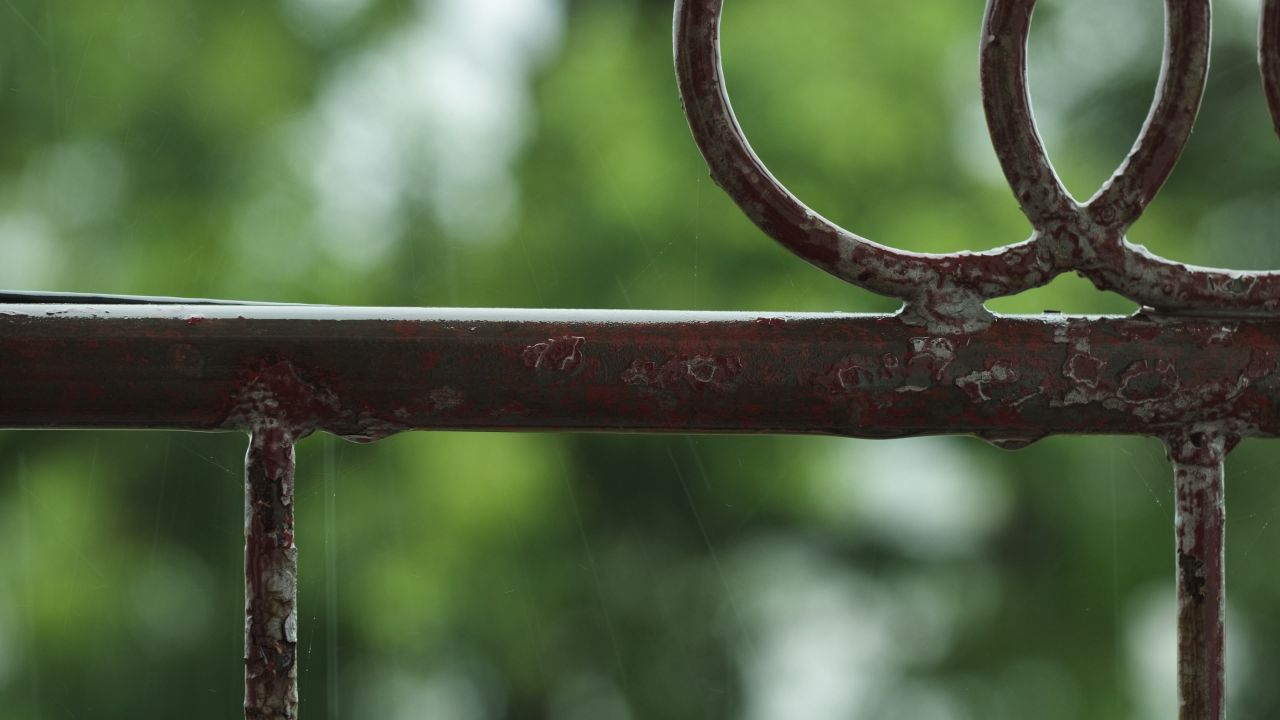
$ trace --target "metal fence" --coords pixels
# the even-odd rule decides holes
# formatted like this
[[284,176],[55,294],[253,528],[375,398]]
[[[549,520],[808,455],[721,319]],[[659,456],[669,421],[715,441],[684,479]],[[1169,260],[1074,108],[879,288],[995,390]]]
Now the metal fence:
[[[980,46],[983,100],[996,152],[1019,204],[1035,228],[1030,239],[987,252],[924,256],[876,244],[823,219],[782,186],[752,151],[730,107],[720,66],[719,29],[723,0],[678,0],[675,19],[676,67],[686,114],[713,177],[760,229],[806,261],[848,282],[904,302],[895,315],[383,309],[255,304],[174,299],[10,293],[0,313],[0,354],[10,381],[0,387],[0,427],[86,427],[244,431],[251,435],[246,462],[246,718],[292,718],[297,716],[297,551],[293,541],[294,444],[318,431],[365,443],[411,429],[561,430],[827,434],[871,438],[967,433],[1012,450],[1052,434],[1131,434],[1161,438],[1175,469],[1179,687],[1181,718],[1223,718],[1223,460],[1239,440],[1280,435],[1280,274],[1194,268],[1154,256],[1124,238],[1169,176],[1192,130],[1207,79],[1210,0],[1166,0],[1166,50],[1157,98],[1133,150],[1112,178],[1089,201],[1076,201],[1058,180],[1037,132],[1027,89],[1027,40],[1034,0],[989,0]],[[996,316],[983,306],[987,300],[1026,291],[1072,271],[1143,306],[1130,317]],[[1266,0],[1261,28],[1261,64],[1269,106],[1280,130],[1280,0]]]

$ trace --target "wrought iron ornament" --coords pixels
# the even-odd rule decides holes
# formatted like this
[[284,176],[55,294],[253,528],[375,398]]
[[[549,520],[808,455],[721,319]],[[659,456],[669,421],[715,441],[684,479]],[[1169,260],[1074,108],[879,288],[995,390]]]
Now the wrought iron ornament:
[[[1275,316],[1280,309],[1280,273],[1233,271],[1190,266],[1166,260],[1128,242],[1124,236],[1163,187],[1191,134],[1205,88],[1209,61],[1211,15],[1210,0],[1166,0],[1166,46],[1159,86],[1153,106],[1134,147],[1111,179],[1086,203],[1074,199],[1057,176],[1036,127],[1027,84],[1027,41],[1035,0],[989,0],[981,40],[981,83],[986,117],[999,162],[1021,208],[1035,229],[1028,240],[983,253],[923,254],[902,251],[870,241],[839,226],[807,207],[775,178],[751,148],[730,105],[720,61],[719,28],[724,0],[681,0],[677,3],[675,35],[677,72],[682,99],[695,138],[717,182],[755,224],[789,250],[828,273],[873,292],[904,300],[903,319],[942,331],[966,331],[987,326],[993,316],[982,307],[985,300],[1017,293],[1046,284],[1063,272],[1076,271],[1102,290],[1114,291],[1156,312],[1221,316]],[[1267,0],[1262,29],[1262,65],[1270,107],[1280,127],[1280,0]]]
[[[1200,315],[1218,318],[1275,317],[1280,309],[1280,273],[1235,271],[1191,266],[1167,260],[1127,241],[1126,234],[1163,187],[1190,137],[1206,86],[1211,40],[1211,0],[1165,0],[1165,50],[1157,95],[1136,143],[1114,175],[1085,203],[1074,199],[1057,176],[1037,129],[1028,88],[1027,44],[1035,0],[988,0],[981,35],[981,83],[984,111],[998,160],[1033,233],[1029,240],[981,253],[923,254],[906,252],[872,242],[822,217],[789,192],[754,153],[731,108],[721,67],[719,34],[723,0],[676,0],[675,52],[680,91],[692,131],[714,179],[758,227],[801,258],[845,281],[904,302],[900,319],[936,334],[962,334],[989,327],[994,319],[984,301],[1044,285],[1063,272],[1075,271],[1098,287],[1128,297],[1156,316]],[[1223,459],[1251,424],[1239,416],[1205,419],[1164,437],[1175,467],[1179,622],[1179,693],[1181,717],[1195,720],[1224,717]],[[1265,0],[1260,28],[1260,63],[1269,109],[1280,134],[1280,0]],[[1169,382],[1182,383],[1172,362],[1161,372]],[[1241,374],[1240,390],[1250,381]]]

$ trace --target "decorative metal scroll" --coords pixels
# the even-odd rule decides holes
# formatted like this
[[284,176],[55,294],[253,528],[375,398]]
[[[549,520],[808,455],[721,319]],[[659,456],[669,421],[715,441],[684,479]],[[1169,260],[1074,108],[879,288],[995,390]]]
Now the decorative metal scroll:
[[[1190,266],[1158,257],[1125,237],[1167,181],[1191,134],[1206,86],[1211,38],[1211,0],[1166,0],[1165,50],[1159,84],[1150,113],[1130,153],[1111,178],[1087,202],[1076,201],[1059,179],[1037,130],[1028,89],[1027,45],[1035,0],[987,0],[981,40],[981,89],[988,126],[1002,170],[1034,232],[1028,240],[981,253],[925,254],[907,252],[870,241],[817,214],[782,185],[753,151],[731,108],[721,67],[719,34],[723,0],[677,0],[675,18],[675,51],[679,85],[690,127],[714,178],[756,225],[789,250],[828,273],[873,292],[903,300],[900,320],[944,335],[967,334],[989,327],[994,320],[984,301],[1044,285],[1063,272],[1075,271],[1101,289],[1124,295],[1157,316],[1199,315],[1222,321],[1226,331],[1229,319],[1275,317],[1280,311],[1280,273],[1238,271]],[[1217,720],[1224,717],[1223,459],[1238,441],[1245,424],[1239,417],[1226,416],[1185,426],[1163,437],[1175,467],[1179,626],[1179,716],[1187,720]],[[1265,0],[1260,28],[1260,63],[1269,109],[1280,134],[1280,0]],[[1171,364],[1164,376],[1177,385],[1177,372]],[[1075,374],[1070,355],[1062,373]],[[1206,397],[1216,393],[1207,386],[1200,386]]]
[[[1055,172],[1036,127],[1028,89],[1026,47],[1035,0],[988,0],[982,31],[981,84],[987,123],[1003,171],[1034,231],[1030,239],[983,253],[916,254],[878,244],[843,228],[810,209],[775,178],[751,148],[730,105],[720,61],[719,28],[724,0],[683,0],[677,3],[675,37],[679,86],[693,134],[716,180],[755,224],[789,250],[832,275],[876,293],[903,300],[906,320],[961,331],[983,326],[991,320],[983,301],[1044,285],[1063,272],[1076,271],[1101,289],[1113,291],[1160,313],[1226,316],[1271,316],[1280,311],[1280,273],[1235,271],[1190,266],[1158,257],[1125,237],[1167,180],[1190,137],[1206,84],[1210,48],[1211,0],[1166,0],[1166,45],[1158,90],[1150,114],[1131,152],[1110,180],[1083,204],[1070,195]],[[1280,132],[1280,0],[1267,0],[1261,25],[1262,69],[1270,108]]]

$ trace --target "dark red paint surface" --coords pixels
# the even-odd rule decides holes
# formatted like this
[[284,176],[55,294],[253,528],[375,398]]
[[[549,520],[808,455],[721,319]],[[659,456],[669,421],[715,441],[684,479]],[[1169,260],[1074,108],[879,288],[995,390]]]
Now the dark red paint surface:
[[1273,437],[1280,433],[1280,321],[1171,320],[1147,316],[1088,319],[1059,316],[997,319],[982,331],[935,334],[891,316],[819,315],[766,316],[611,313],[512,313],[513,320],[496,319],[493,311],[452,311],[446,318],[413,309],[386,319],[297,319],[278,309],[240,308],[236,317],[209,317],[193,325],[184,306],[157,309],[150,318],[70,317],[47,305],[0,313],[0,368],[15,381],[0,386],[0,427],[146,427],[197,430],[250,430],[260,418],[273,417],[298,434],[320,430],[362,441],[414,429],[537,430],[605,430],[829,434],[876,438],[960,432],[1007,440],[1063,433],[1166,435],[1196,423],[1213,423],[1217,431],[1240,437]]

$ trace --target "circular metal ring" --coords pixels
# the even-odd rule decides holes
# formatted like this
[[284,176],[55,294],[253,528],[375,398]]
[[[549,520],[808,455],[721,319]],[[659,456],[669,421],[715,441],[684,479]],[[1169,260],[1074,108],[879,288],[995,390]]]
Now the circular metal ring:
[[1168,179],[1190,136],[1204,90],[1208,67],[1210,10],[1208,0],[1166,0],[1166,49],[1160,83],[1150,114],[1131,152],[1110,180],[1083,207],[1070,196],[1056,174],[1037,129],[1028,89],[1026,48],[1036,0],[990,0],[984,21],[981,68],[984,108],[997,157],[1018,202],[1035,227],[1066,247],[1060,260],[1073,269],[1093,255],[1120,249],[1122,235],[1140,216]]
[[[908,312],[929,320],[981,322],[983,300],[1017,293],[1047,283],[1062,271],[1075,270],[1099,287],[1161,311],[1180,312],[1273,313],[1280,309],[1280,273],[1231,271],[1190,266],[1160,258],[1123,237],[1163,187],[1189,139],[1203,95],[1207,75],[1211,29],[1210,0],[1166,0],[1166,44],[1160,82],[1150,114],[1130,154],[1109,181],[1084,205],[1075,201],[1057,177],[1036,127],[1027,85],[1026,47],[1035,0],[989,0],[984,21],[981,71],[984,105],[997,156],[1019,203],[1036,230],[1030,240],[981,253],[924,254],[902,251],[869,241],[820,216],[788,191],[768,170],[748,143],[728,100],[720,57],[720,22],[724,0],[677,0],[675,26],[677,76],[686,116],[713,178],[759,228],[792,252],[829,273],[874,292],[903,299]],[[1270,105],[1280,132],[1280,0],[1267,0],[1262,25],[1262,64]]]
[[[1136,146],[1120,172],[1088,204],[1095,221],[1108,216],[1116,218],[1114,227],[1122,234],[1138,217],[1165,182],[1191,134],[1207,77],[1212,20],[1209,0],[1166,0],[1166,49],[1157,101]],[[1238,315],[1274,314],[1280,307],[1280,273],[1245,271],[1194,266],[1172,261],[1150,253],[1146,248],[1122,240],[1117,255],[1085,258],[1076,269],[1101,289],[1114,291],[1144,306],[1167,312],[1190,314],[1219,313]],[[1280,114],[1280,97],[1274,90],[1277,86],[1276,36],[1280,33],[1280,10],[1275,0],[1267,0],[1262,23],[1262,57],[1272,111]]]
[[1086,205],[1093,220],[1105,227],[1125,230],[1134,224],[1166,183],[1190,139],[1204,95],[1209,67],[1212,14],[1209,0],[1166,0],[1166,41],[1159,84],[1151,110],[1131,151],[1115,174]]
[[720,22],[724,0],[677,0],[675,22],[675,47],[678,81],[686,115],[698,145],[715,180],[759,228],[795,254],[831,274],[868,290],[907,301],[907,311],[930,316],[982,316],[982,300],[1015,293],[1047,283],[1056,274],[1050,250],[1040,237],[982,253],[925,254],[902,251],[874,243],[831,222],[805,205],[776,179],[754,152],[739,125],[727,95],[720,56]]
[[980,58],[980,74],[983,106],[995,152],[1005,176],[1022,210],[1037,230],[1061,236],[1059,225],[1071,223],[1079,217],[1080,207],[1065,188],[1053,167],[1037,128],[1029,94],[1027,48],[1034,0],[990,0],[984,16]]
[[[982,69],[984,104],[996,154],[1022,208],[1038,231],[1052,240],[1060,268],[1076,270],[1103,290],[1114,291],[1142,305],[1172,312],[1270,313],[1280,308],[1280,278],[1274,273],[1243,272],[1190,266],[1161,258],[1127,241],[1124,236],[1165,184],[1190,137],[1203,96],[1209,64],[1212,13],[1209,0],[1166,0],[1166,43],[1159,86],[1152,109],[1131,152],[1111,179],[1086,204],[1078,205],[1060,183],[1036,128],[1027,85],[1026,47],[1035,0],[989,0],[984,26]],[[1280,0],[1268,0],[1263,23],[1263,62],[1273,109],[1280,129],[1280,41]]]

